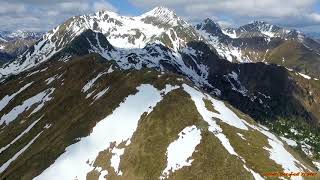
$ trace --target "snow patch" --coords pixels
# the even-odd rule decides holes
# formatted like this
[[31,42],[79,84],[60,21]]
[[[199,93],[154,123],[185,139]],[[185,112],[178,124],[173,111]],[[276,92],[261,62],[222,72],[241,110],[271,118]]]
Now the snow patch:
[[168,178],[169,174],[174,172],[179,169],[180,169],[185,166],[191,166],[191,164],[193,160],[189,159],[192,155],[195,150],[196,146],[200,143],[201,139],[201,132],[195,125],[184,128],[178,135],[178,139],[173,142],[168,146],[167,151],[167,166],[162,173],[160,179],[164,179]]
[[311,149],[312,149],[312,147],[304,142],[301,142],[301,149],[308,157],[312,157],[313,155],[313,153]]
[[[98,99],[104,95],[109,89],[109,87],[105,88],[105,89],[98,93],[93,97],[94,101]],[[89,95],[89,97],[90,97],[90,96]]]
[[105,176],[109,173],[108,172],[107,170],[104,170],[100,172],[100,176],[99,176],[98,180],[104,180],[107,179],[103,177]]
[[236,134],[241,138],[241,139],[246,140],[246,139],[243,134],[239,133]]
[[43,118],[43,116],[41,117],[32,123],[21,133],[11,142],[7,145],[1,148],[0,149],[0,154],[8,148],[17,141],[25,134],[29,132],[37,123],[38,122]]
[[264,180],[263,176],[262,178],[261,175],[255,172],[251,169],[250,169],[244,164],[243,166],[246,170],[252,174],[255,180]]
[[52,83],[54,81],[61,78],[63,74],[59,75],[58,74],[45,80],[46,84],[48,85]]
[[316,167],[319,173],[320,169],[320,162],[313,161],[313,163]]
[[[245,87],[245,86],[242,85],[238,78],[238,74],[233,71],[230,73],[226,76],[225,76],[231,85],[232,86],[232,90],[236,91],[240,93],[244,96],[249,96],[247,95],[248,91]],[[231,78],[236,84],[233,83],[230,79]]]
[[161,90],[161,94],[165,94],[169,93],[169,92],[179,88],[181,87],[177,85],[173,86],[169,84],[166,84],[166,85],[165,89]]
[[20,90],[15,93],[14,93],[11,95],[7,95],[0,100],[0,112],[14,97],[26,89],[34,83],[32,82],[27,84],[21,88],[20,89]]
[[108,70],[107,73],[111,73],[114,72],[113,67],[112,69],[112,65],[111,65]]
[[208,130],[214,134],[220,141],[225,148],[230,154],[237,155],[233,148],[229,142],[228,138],[222,133],[222,129],[216,122],[212,117],[215,117],[216,113],[214,113],[208,110],[205,106],[204,101],[203,103],[203,98],[207,98],[204,94],[185,84],[183,84],[183,87],[186,92],[191,96],[191,98],[194,102],[198,111],[203,118],[208,124],[209,126]]
[[299,75],[306,79],[310,80],[311,78],[311,77],[307,75],[302,73],[298,73]]
[[[284,148],[283,144],[280,144],[279,142],[272,139],[268,139],[269,145],[272,147],[270,148],[265,147],[264,149],[268,150],[270,154],[270,159],[274,160],[277,164],[281,165],[285,172],[304,172],[304,169],[297,166],[296,164],[302,165]],[[304,167],[303,165],[302,167]]]
[[36,135],[27,145],[20,150],[12,157],[2,165],[1,165],[0,169],[0,173],[4,172],[12,162],[16,160],[19,156],[27,150],[34,142],[41,134],[44,131],[42,131]]
[[309,170],[308,168],[304,166],[304,165],[294,158],[295,157],[284,148],[284,145],[281,140],[278,139],[275,135],[268,131],[264,129],[250,124],[245,122],[247,125],[265,135],[268,139],[269,145],[271,146],[270,148],[266,147],[263,148],[268,151],[269,151],[270,155],[270,159],[274,160],[277,164],[281,165],[285,172],[304,172],[305,170]]
[[224,34],[230,37],[231,38],[235,39],[236,38],[237,38],[236,30],[232,29],[234,30],[228,30],[230,31],[223,29],[221,29],[223,33]]
[[99,73],[96,77],[92,79],[82,88],[82,92],[87,92],[90,88],[94,86],[94,84],[101,76],[107,74],[104,72],[100,72],[102,73]]
[[1,117],[0,124],[4,123],[8,124],[14,120],[23,112],[28,110],[35,105],[38,104],[38,106],[31,112],[29,116],[38,111],[44,106],[44,104],[52,99],[53,98],[49,96],[54,92],[55,88],[51,88],[41,92],[34,96],[24,101],[22,104],[15,107],[7,114],[5,114]]
[[122,174],[121,170],[119,170],[120,161],[121,159],[120,157],[124,154],[124,150],[126,149],[123,148],[119,149],[117,148],[113,148],[112,152],[112,156],[110,160],[111,164],[111,165],[114,169],[116,174],[121,176]]
[[298,144],[294,141],[290,139],[283,137],[279,137],[284,141],[290,146],[296,147],[297,145]]

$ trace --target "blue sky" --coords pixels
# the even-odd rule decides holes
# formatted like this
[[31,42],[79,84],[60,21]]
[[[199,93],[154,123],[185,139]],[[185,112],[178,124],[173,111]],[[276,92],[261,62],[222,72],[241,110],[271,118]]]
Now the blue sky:
[[196,23],[207,17],[211,18],[218,22],[222,26],[238,26],[256,20],[261,20],[287,27],[308,31],[315,31],[320,32],[320,0],[0,0],[0,24],[1,30],[14,30],[21,29],[35,31],[47,31],[62,23],[70,17],[77,15],[92,13],[102,9],[114,11],[122,15],[139,15],[157,6],[165,6],[175,11],[177,15],[192,23]]
[[320,12],[320,2],[318,2],[318,4],[317,2],[315,6],[314,6],[316,11],[319,12]]
[[140,8],[136,6],[135,6],[127,0],[110,0],[109,2],[114,6],[118,8],[119,12],[119,14],[132,15],[138,15],[143,13],[144,11]]

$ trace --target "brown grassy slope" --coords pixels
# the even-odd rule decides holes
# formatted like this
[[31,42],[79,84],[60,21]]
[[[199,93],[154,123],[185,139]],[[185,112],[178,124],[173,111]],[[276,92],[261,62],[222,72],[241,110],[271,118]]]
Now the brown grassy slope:
[[[267,62],[282,65],[286,67],[291,68],[304,73],[309,74],[315,77],[319,77],[320,69],[320,56],[306,47],[301,43],[293,40],[288,40],[278,46],[268,53],[267,57],[266,58]],[[283,58],[285,59],[283,62]]]

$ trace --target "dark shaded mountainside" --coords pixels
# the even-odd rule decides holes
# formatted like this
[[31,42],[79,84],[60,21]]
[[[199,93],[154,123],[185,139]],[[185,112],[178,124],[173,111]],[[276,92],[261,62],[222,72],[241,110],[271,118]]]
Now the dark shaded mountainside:
[[[1,179],[70,179],[76,177],[80,179],[96,179],[104,177],[108,179],[184,179],[192,177],[200,179],[260,179],[267,178],[264,174],[270,172],[317,171],[316,167],[320,154],[320,137],[319,132],[320,106],[319,81],[313,78],[307,78],[294,71],[289,71],[285,67],[260,63],[232,63],[222,58],[206,39],[199,41],[200,35],[194,34],[189,42],[175,43],[175,39],[181,38],[170,29],[168,34],[160,34],[142,48],[119,48],[112,45],[112,35],[101,32],[86,29],[74,35],[68,25],[74,25],[78,19],[73,18],[46,35],[20,57],[0,69],[2,79],[0,89],[0,165]],[[162,23],[179,31],[186,30],[197,33],[179,19],[178,24],[171,24],[172,20],[156,18],[156,24],[165,27]],[[105,21],[118,22],[110,15]],[[166,9],[160,9],[155,12],[168,13]],[[184,145],[188,152],[182,153],[181,149]],[[183,154],[178,158],[173,158],[178,154]],[[83,153],[76,151],[83,148]]]

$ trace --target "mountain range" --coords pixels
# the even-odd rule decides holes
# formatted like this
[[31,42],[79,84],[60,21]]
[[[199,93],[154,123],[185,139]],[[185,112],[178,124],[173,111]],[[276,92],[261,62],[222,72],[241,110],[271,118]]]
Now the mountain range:
[[319,77],[320,68],[319,63],[320,45],[317,41],[310,38],[297,30],[290,30],[273,25],[260,21],[255,21],[249,24],[240,27],[236,29],[229,28],[225,29],[221,29],[215,22],[209,19],[206,19],[196,27],[201,34],[209,39],[210,44],[212,44],[221,56],[230,61],[235,62],[260,62],[276,64],[292,69],[299,72]]
[[319,43],[320,39],[320,33],[318,32],[310,32],[306,33],[308,36],[318,41]]
[[191,179],[261,179],[270,178],[267,173],[288,172],[318,172],[320,163],[320,136],[319,132],[320,112],[320,65],[319,43],[298,31],[283,28],[260,21],[256,21],[238,28],[223,28],[209,18],[194,26],[190,24],[165,7],[158,7],[146,13],[135,17],[124,16],[108,11],[100,11],[94,14],[73,17],[44,35],[12,61],[3,65],[0,69],[0,179]]
[[34,32],[18,30],[16,31],[0,31],[0,64],[1,64],[14,60],[14,59],[25,51],[34,44],[37,40],[41,38],[41,36],[45,33],[38,32]]

